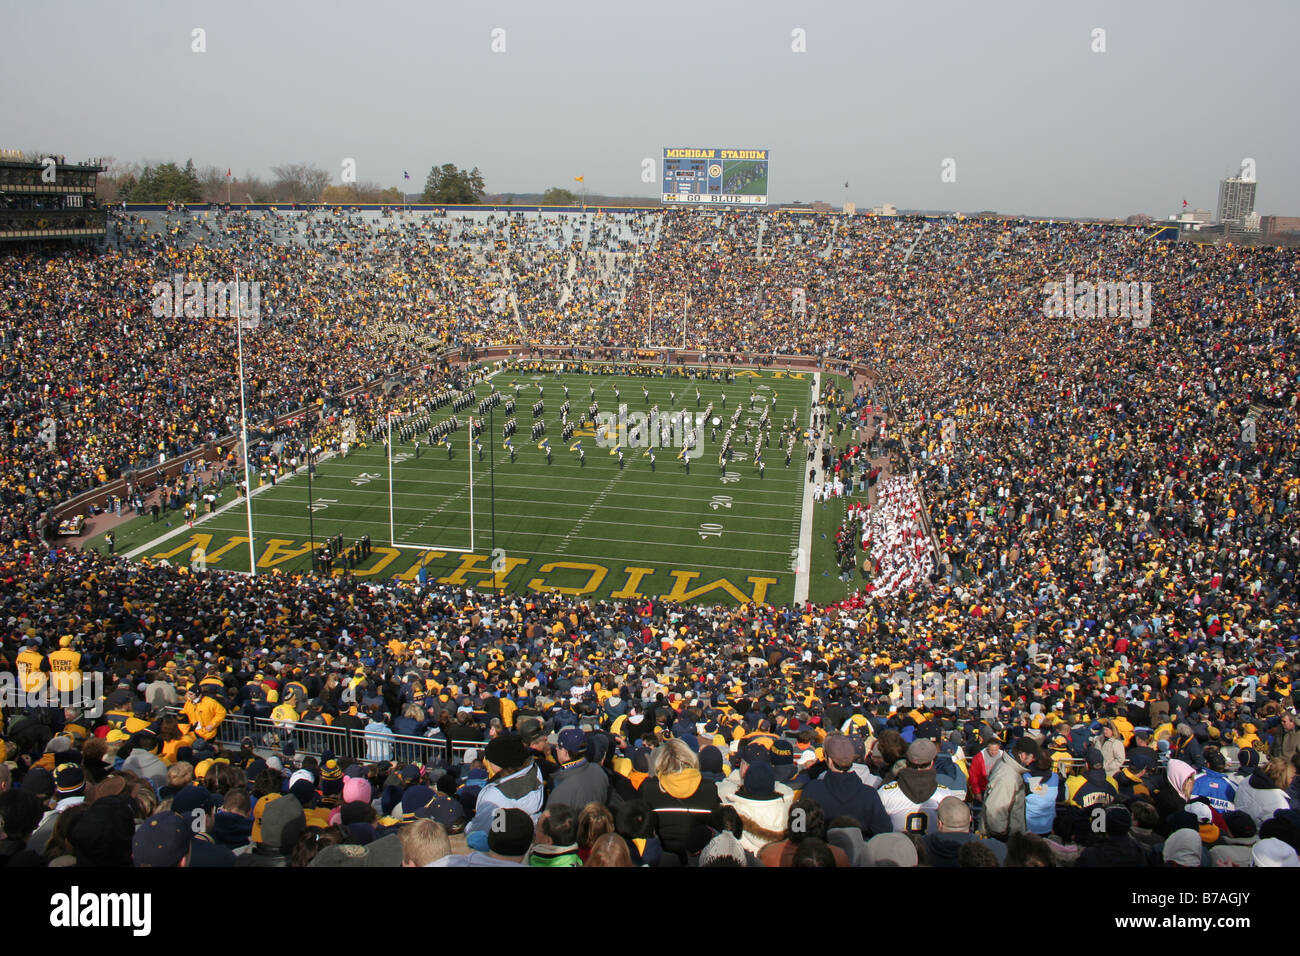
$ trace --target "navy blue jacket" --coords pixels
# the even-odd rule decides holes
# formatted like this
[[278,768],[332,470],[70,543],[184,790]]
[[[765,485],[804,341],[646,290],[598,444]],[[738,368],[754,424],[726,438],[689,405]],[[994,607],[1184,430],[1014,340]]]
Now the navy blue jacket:
[[829,770],[817,779],[812,781],[803,789],[802,798],[815,801],[822,809],[827,823],[839,816],[848,816],[857,820],[866,833],[868,839],[876,834],[893,832],[892,823],[876,790],[864,783],[856,773]]

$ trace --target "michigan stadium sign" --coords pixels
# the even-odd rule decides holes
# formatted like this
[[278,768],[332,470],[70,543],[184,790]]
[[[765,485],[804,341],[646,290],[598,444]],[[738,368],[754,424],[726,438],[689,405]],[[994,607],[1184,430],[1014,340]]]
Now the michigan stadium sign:
[[662,202],[667,203],[701,203],[766,205],[768,200],[768,149],[690,148],[665,148],[663,158]]

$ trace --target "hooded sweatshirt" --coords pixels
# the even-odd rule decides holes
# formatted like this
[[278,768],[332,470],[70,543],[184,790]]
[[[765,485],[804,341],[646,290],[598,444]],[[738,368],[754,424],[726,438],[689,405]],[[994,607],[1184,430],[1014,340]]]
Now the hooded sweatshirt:
[[955,792],[939,782],[934,768],[920,769],[904,766],[893,782],[884,785],[880,790],[880,798],[885,811],[890,817],[894,832],[903,832],[924,834],[937,829],[937,809],[939,802],[949,796],[963,797],[964,793],[960,791]]
[[697,769],[687,768],[675,773],[647,778],[640,788],[639,795],[656,812],[657,834],[665,852],[678,854],[683,860],[687,853],[691,829],[696,822],[710,824],[721,805],[717,787],[712,781],[705,780]]
[[467,842],[470,848],[482,852],[487,852],[487,835],[492,824],[493,814],[496,809],[518,808],[528,813],[535,824],[541,815],[544,799],[544,790],[541,772],[531,759],[525,766],[508,774],[501,775],[484,786],[478,793],[474,816],[466,828]]
[[1169,761],[1164,779],[1154,794],[1154,803],[1160,815],[1160,823],[1156,829],[1163,836],[1167,837],[1171,831],[1165,822],[1170,815],[1182,811],[1186,805],[1183,788],[1186,782],[1195,776],[1195,768],[1181,759],[1174,758]]
[[997,839],[985,837],[969,832],[943,832],[935,831],[926,835],[924,843],[928,865],[935,867],[954,868],[959,867],[959,854],[962,847],[968,843],[979,841],[993,852],[1000,866],[1004,864],[1007,850],[1005,843]]
[[1229,835],[1223,835],[1219,844],[1208,849],[1211,866],[1248,867],[1252,866],[1253,852],[1254,847],[1259,841],[1259,837],[1255,834],[1248,837],[1233,837]]
[[835,827],[827,830],[827,841],[832,848],[833,855],[836,849],[843,851],[848,860],[848,865],[855,867],[861,867],[866,866],[866,842],[860,829],[853,827]]
[[893,832],[893,824],[881,801],[880,794],[862,782],[858,775],[851,771],[839,772],[829,770],[803,788],[803,797],[817,802],[822,808],[827,822],[839,816],[849,816],[855,819],[863,829],[873,835]]
[[756,854],[765,846],[785,839],[790,806],[793,802],[793,790],[778,782],[770,799],[756,798],[746,793],[743,787],[737,788],[731,781],[725,781],[717,786],[721,802],[735,807],[744,828],[739,841],[746,851]]
[[1281,789],[1265,774],[1257,768],[1248,779],[1242,782],[1235,795],[1235,808],[1249,814],[1258,826],[1273,816],[1277,811],[1290,808],[1286,793]]

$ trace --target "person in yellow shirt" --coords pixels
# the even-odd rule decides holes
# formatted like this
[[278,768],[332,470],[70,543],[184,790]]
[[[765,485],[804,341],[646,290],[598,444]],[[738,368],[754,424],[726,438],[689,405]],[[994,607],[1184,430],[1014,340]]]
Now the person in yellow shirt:
[[25,647],[18,654],[15,660],[19,685],[24,693],[31,694],[43,690],[47,679],[44,674],[43,667],[45,659],[36,648],[37,640],[30,638],[24,641]]
[[58,692],[69,693],[80,688],[81,682],[80,665],[81,655],[74,647],[74,637],[70,634],[60,638],[59,649],[48,654],[48,663],[53,689]]
[[285,700],[274,708],[271,715],[272,721],[284,731],[289,732],[293,729],[292,725],[299,720],[299,714],[296,708],[297,694],[289,694]]

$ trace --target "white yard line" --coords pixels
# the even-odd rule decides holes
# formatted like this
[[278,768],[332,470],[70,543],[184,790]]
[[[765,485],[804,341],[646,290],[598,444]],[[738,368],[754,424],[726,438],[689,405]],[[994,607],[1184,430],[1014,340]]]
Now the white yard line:
[[[178,527],[124,554],[128,558],[136,558],[177,536],[197,531],[207,521],[236,507],[244,507],[245,499],[241,495],[220,506],[210,513],[199,515],[191,529],[182,518]],[[255,497],[284,483],[298,476],[301,472],[278,477],[276,485],[268,483],[252,490],[250,497]],[[336,452],[327,452],[318,457],[317,462],[322,463],[334,457]]]
[[[238,497],[217,508],[209,514],[200,515],[194,523],[194,528],[190,528],[187,523],[182,520],[179,527],[125,553],[126,558],[137,558],[167,541],[184,533],[191,533],[207,520],[216,517],[237,506],[244,506],[244,497]],[[318,465],[337,457],[338,453],[330,451],[322,454],[316,459]],[[269,483],[251,491],[250,498],[255,497],[267,490],[277,486]],[[298,472],[277,479],[277,484],[290,480],[297,476]],[[498,369],[486,375],[484,381],[489,381],[502,371]]]
[[[801,568],[797,571],[794,592],[794,600],[796,604],[806,602],[809,595],[814,503],[810,484],[805,478],[802,483],[803,489],[799,534],[799,556],[801,560]],[[808,417],[809,428],[812,428],[813,415],[817,406],[816,401],[820,394],[820,371],[813,374],[812,395]],[[815,453],[814,467],[820,471],[820,452]]]

